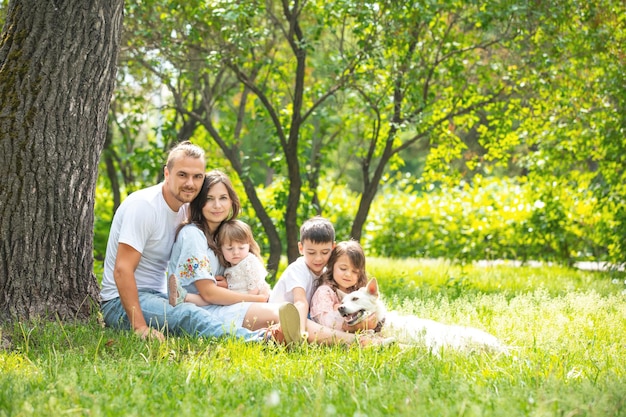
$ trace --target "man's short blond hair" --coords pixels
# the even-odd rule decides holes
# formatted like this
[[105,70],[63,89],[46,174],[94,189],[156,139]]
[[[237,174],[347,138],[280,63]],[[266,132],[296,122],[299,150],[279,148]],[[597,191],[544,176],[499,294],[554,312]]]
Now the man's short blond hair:
[[180,158],[188,157],[205,160],[205,151],[200,147],[191,143],[190,141],[184,141],[179,143],[173,148],[169,152],[166,164],[167,168],[171,170],[176,160]]

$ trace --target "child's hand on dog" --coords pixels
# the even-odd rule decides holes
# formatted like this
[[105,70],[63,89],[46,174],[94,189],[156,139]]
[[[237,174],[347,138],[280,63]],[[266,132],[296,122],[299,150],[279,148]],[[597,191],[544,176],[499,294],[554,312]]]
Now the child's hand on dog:
[[370,314],[368,318],[363,320],[358,323],[354,325],[349,325],[345,321],[342,326],[344,331],[354,333],[358,331],[364,331],[373,330],[377,327],[378,323],[378,319],[376,314]]

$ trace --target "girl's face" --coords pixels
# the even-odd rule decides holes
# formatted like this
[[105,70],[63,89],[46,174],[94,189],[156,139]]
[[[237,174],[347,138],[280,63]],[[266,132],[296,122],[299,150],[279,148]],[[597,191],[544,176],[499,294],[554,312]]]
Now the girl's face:
[[223,244],[221,248],[224,258],[232,265],[236,265],[248,255],[250,246],[248,243],[238,242],[228,242]]
[[203,216],[211,232],[214,232],[221,223],[229,217],[232,207],[232,201],[228,193],[226,186],[222,183],[217,183],[210,188],[207,194],[207,199],[202,211]]
[[349,288],[357,284],[361,271],[354,267],[348,256],[344,254],[338,257],[333,267],[333,278],[340,290],[346,292],[350,291]]

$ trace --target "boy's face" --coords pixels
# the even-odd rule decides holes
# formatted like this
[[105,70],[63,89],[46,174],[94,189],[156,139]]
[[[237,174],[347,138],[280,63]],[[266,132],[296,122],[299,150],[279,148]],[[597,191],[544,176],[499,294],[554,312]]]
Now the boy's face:
[[304,259],[307,266],[313,273],[318,276],[322,274],[324,268],[327,264],[335,244],[334,242],[316,243],[306,240],[298,243],[300,253],[304,256]]

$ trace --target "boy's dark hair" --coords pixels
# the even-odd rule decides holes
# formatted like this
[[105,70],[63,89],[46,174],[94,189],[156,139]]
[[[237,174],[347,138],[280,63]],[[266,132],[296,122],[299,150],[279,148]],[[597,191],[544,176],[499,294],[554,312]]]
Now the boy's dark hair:
[[316,216],[307,220],[301,225],[300,232],[300,242],[307,240],[313,243],[327,243],[335,241],[335,231],[332,223],[328,220],[320,216]]

